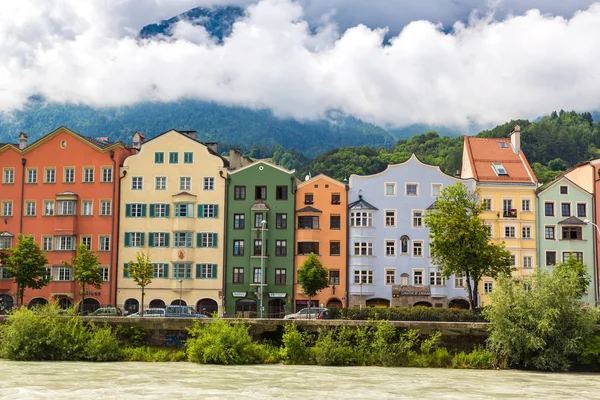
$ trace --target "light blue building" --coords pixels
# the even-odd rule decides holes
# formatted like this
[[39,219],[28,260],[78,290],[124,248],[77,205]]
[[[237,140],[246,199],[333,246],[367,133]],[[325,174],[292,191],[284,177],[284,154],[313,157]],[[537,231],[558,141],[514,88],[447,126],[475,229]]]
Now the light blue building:
[[348,270],[349,290],[349,305],[386,306],[411,306],[418,305],[438,307],[459,306],[468,308],[468,297],[464,276],[453,276],[447,280],[443,279],[440,272],[430,259],[429,230],[423,226],[423,214],[432,207],[442,189],[460,182],[475,191],[475,181],[451,177],[443,173],[439,167],[424,164],[413,154],[409,160],[401,164],[391,165],[383,172],[368,176],[352,175],[349,180],[349,266]]

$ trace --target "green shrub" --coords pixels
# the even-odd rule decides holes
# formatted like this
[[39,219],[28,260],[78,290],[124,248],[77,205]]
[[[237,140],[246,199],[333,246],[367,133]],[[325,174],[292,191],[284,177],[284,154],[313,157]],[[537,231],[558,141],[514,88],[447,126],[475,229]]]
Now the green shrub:
[[458,310],[446,308],[411,307],[389,307],[385,308],[375,307],[365,307],[361,309],[358,307],[351,307],[349,308],[338,308],[329,310],[329,318],[334,319],[363,320],[414,321],[438,321],[461,322],[486,322],[485,318],[479,313],[473,313],[468,310]]
[[134,326],[129,326],[117,325],[117,335],[121,341],[132,347],[140,347],[144,345],[147,335],[146,330],[140,327]]
[[141,347],[129,347],[121,349],[121,358],[126,361],[149,362],[178,362],[187,360],[187,356],[183,350],[170,348],[156,347],[150,347],[145,346]]
[[283,345],[280,350],[280,353],[282,361],[287,364],[305,364],[309,363],[310,355],[308,347],[304,335],[297,330],[295,323],[284,326],[284,333],[282,337],[282,341]]
[[578,360],[581,364],[589,366],[594,370],[597,371],[600,369],[600,335],[595,335],[595,336],[584,342],[581,348],[580,352],[578,356]]
[[356,359],[353,348],[349,344],[347,340],[350,335],[344,332],[340,337],[339,333],[332,330],[325,330],[321,329],[319,332],[319,336],[314,347],[311,348],[311,353],[318,365],[330,366],[339,366],[356,365]]
[[95,328],[89,340],[85,346],[85,359],[92,361],[116,361],[121,360],[122,356],[120,349],[120,345],[115,333],[114,333],[110,327],[106,326],[101,328]]
[[453,356],[451,364],[452,368],[467,369],[491,369],[494,365],[494,354],[485,349],[481,348],[475,348],[472,352],[468,353],[462,352]]

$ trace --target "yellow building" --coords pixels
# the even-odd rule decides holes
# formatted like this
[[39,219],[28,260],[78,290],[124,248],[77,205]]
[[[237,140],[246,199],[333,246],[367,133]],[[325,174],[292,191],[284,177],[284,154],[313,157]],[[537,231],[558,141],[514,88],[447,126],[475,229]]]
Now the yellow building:
[[[510,138],[486,138],[464,137],[461,178],[474,178],[477,182],[480,198],[486,209],[482,216],[485,224],[489,226],[491,238],[496,243],[504,242],[507,249],[513,254],[513,264],[516,269],[514,275],[529,275],[537,264],[536,253],[536,196],[535,191],[538,185],[535,175],[520,147],[520,126],[513,127]],[[488,294],[493,290],[494,284],[493,279],[485,277],[479,285],[481,307],[488,303]]]
[[199,312],[210,314],[221,310],[223,279],[226,176],[227,161],[216,153],[216,144],[197,142],[194,132],[170,130],[144,143],[144,136],[136,132],[133,138],[133,146],[139,151],[125,160],[121,172],[121,185],[117,296],[117,302],[129,313],[138,311],[141,306],[141,289],[128,275],[124,267],[129,261],[135,261],[137,252],[148,252],[154,267],[154,276],[151,283],[145,290],[144,308],[180,304],[192,306]]

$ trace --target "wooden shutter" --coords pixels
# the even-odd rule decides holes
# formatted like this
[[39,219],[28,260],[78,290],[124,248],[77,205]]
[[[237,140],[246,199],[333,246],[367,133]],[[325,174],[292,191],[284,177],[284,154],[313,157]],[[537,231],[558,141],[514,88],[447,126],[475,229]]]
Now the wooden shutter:
[[219,247],[218,246],[217,243],[218,238],[218,234],[216,233],[212,233],[212,245],[213,243],[212,247],[215,248]]
[[169,217],[170,215],[170,204],[166,204],[165,209],[165,217]]
[[210,276],[214,279],[218,278],[217,277],[217,264],[212,264],[211,267],[212,276]]
[[124,246],[126,247],[130,247],[130,242],[131,244],[130,237],[130,232],[125,232],[124,237]]
[[142,204],[141,206],[142,212],[142,217],[146,217],[146,210],[147,206],[146,204]]
[[124,265],[123,273],[123,277],[125,278],[129,278],[130,276],[129,277],[129,272],[128,267],[129,269],[129,265],[130,264],[126,263]]
[[126,204],[126,217],[131,217],[131,213],[132,205],[130,204]]
[[214,204],[213,206],[214,208],[214,218],[218,218],[218,204]]
[[196,264],[196,278],[199,279],[201,278],[202,272],[202,264]]
[[165,247],[169,247],[169,238],[170,234],[169,233],[165,233]]
[[150,212],[149,216],[153,218],[154,216],[155,218],[156,212],[156,205],[154,204],[150,204]]
[[198,214],[197,212],[198,218],[204,218],[204,205],[202,204],[198,204]]
[[145,233],[141,232],[143,233],[140,233],[140,247],[144,247],[145,243],[144,244],[145,240]]
[[196,241],[197,247],[204,247],[202,241],[202,233],[198,231]]

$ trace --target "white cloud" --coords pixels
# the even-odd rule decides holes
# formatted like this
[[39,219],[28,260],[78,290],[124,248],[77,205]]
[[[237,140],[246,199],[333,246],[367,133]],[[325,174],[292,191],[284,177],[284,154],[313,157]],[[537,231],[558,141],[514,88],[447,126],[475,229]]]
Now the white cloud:
[[249,8],[246,17],[234,25],[233,34],[220,45],[212,42],[203,29],[181,21],[174,29],[175,39],[167,41],[139,41],[126,33],[140,26],[138,19],[145,13],[166,18],[197,4],[184,0],[153,0],[151,10],[136,12],[140,2],[132,0],[115,0],[109,8],[106,1],[54,0],[20,0],[14,3],[0,2],[0,110],[9,111],[23,105],[29,95],[40,94],[51,101],[81,103],[97,106],[120,106],[148,100],[167,101],[188,97],[247,107],[272,109],[279,116],[307,119],[321,118],[332,109],[381,125],[400,126],[415,123],[464,126],[472,122],[485,125],[519,117],[532,118],[555,109],[598,110],[600,103],[600,3],[566,18],[549,16],[533,10],[497,21],[490,18],[472,18],[468,25],[457,23],[452,34],[444,34],[435,23],[424,21],[410,22],[386,47],[382,43],[386,30],[357,25],[341,33],[334,23],[326,22],[315,33],[310,30],[304,7],[288,0],[265,0]]

